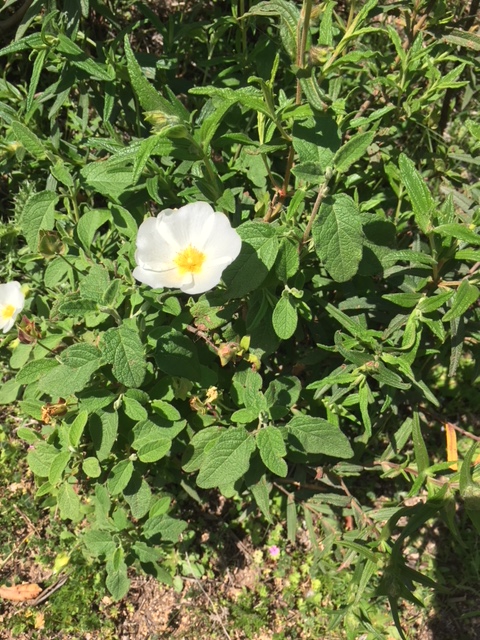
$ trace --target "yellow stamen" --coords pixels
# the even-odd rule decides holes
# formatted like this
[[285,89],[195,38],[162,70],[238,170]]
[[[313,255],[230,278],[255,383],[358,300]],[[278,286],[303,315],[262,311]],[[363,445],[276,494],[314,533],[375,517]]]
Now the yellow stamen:
[[179,271],[182,276],[188,273],[196,274],[200,272],[206,258],[205,254],[199,251],[190,245],[187,248],[180,252],[174,260],[174,262],[177,266]]
[[15,312],[15,307],[12,305],[6,305],[1,311],[0,313],[3,320],[7,320],[11,319]]

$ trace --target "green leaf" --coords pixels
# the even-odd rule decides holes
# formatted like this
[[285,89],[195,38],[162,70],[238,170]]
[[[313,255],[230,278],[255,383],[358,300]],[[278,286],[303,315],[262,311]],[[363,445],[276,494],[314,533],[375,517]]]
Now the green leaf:
[[187,448],[184,453],[184,457],[182,467],[188,473],[196,471],[200,469],[203,463],[207,450],[212,447],[215,441],[218,440],[223,431],[223,430],[216,426],[211,427],[207,427],[195,434],[192,438]]
[[65,349],[60,355],[60,360],[62,364],[75,369],[83,366],[89,363],[95,362],[101,359],[101,351],[95,346],[85,343],[76,343]]
[[166,456],[170,451],[172,444],[172,439],[159,437],[158,438],[147,443],[142,444],[138,449],[138,457],[142,462],[147,463],[155,462]]
[[478,233],[473,230],[466,227],[459,223],[444,224],[434,228],[434,232],[447,237],[453,237],[475,246],[480,245],[480,237]]
[[52,461],[49,472],[48,480],[52,486],[56,486],[61,479],[64,471],[70,459],[71,455],[70,451],[60,451]]
[[15,379],[18,384],[29,384],[36,381],[46,373],[52,369],[58,367],[58,362],[54,359],[41,359],[27,362],[17,374]]
[[144,111],[158,111],[166,115],[177,115],[177,110],[164,98],[156,91],[146,78],[140,66],[137,61],[133,52],[127,35],[124,36],[124,43],[125,53],[127,61],[127,67],[132,87]]
[[268,116],[273,115],[267,105],[263,94],[260,90],[253,87],[245,87],[233,89],[227,88],[221,88],[210,86],[204,87],[194,87],[189,89],[189,93],[197,95],[207,95],[213,98],[217,105],[225,105],[227,102],[231,106],[237,103],[247,108],[264,114]]
[[460,495],[463,497],[468,489],[472,484],[478,486],[475,482],[474,484],[471,474],[471,469],[473,462],[473,457],[475,453],[478,446],[478,442],[473,442],[464,458],[460,471],[460,475],[459,484]]
[[269,470],[281,477],[286,477],[288,469],[286,462],[283,459],[287,453],[284,440],[279,429],[272,426],[267,426],[258,432],[256,440],[262,461]]
[[250,457],[255,448],[255,443],[250,433],[243,427],[236,427],[223,431],[219,438],[215,440],[213,445],[206,453],[197,480],[198,486],[202,488],[212,488],[227,484],[232,484],[242,477],[248,469]]
[[298,8],[290,2],[286,0],[269,0],[257,4],[251,8],[249,12],[243,15],[274,16],[278,15],[281,19],[280,32],[282,43],[286,50],[293,60],[295,59],[297,35],[297,28],[300,18],[300,13]]
[[98,478],[101,474],[101,468],[97,458],[93,457],[89,457],[84,459],[82,463],[82,467],[83,471],[87,477],[92,478]]
[[451,306],[448,312],[443,317],[443,322],[448,322],[461,316],[476,302],[479,297],[480,293],[479,289],[475,286],[471,284],[466,280],[463,280],[451,300]]
[[290,238],[286,237],[281,239],[278,255],[275,264],[275,272],[280,281],[285,283],[292,277],[297,274],[299,267],[299,259],[298,244],[293,241]]
[[81,410],[73,422],[69,427],[68,433],[69,441],[72,447],[76,448],[79,444],[85,427],[87,423],[88,417],[88,412],[85,410]]
[[138,331],[124,324],[119,327],[115,327],[108,330],[104,333],[100,342],[100,348],[106,361],[113,365],[112,371],[116,379],[122,384],[128,387],[140,387],[144,379],[146,371],[146,365],[143,346],[138,334]]
[[402,307],[411,308],[415,307],[422,297],[422,294],[418,293],[409,292],[407,293],[402,293],[386,294],[381,297],[397,305]]
[[306,416],[295,416],[287,425],[289,436],[304,449],[307,453],[316,454],[322,454],[334,457],[343,458],[350,458],[354,455],[347,437],[341,432],[339,428],[331,424],[322,418]]
[[109,70],[105,66],[98,63],[92,58],[87,56],[85,52],[77,45],[65,35],[61,33],[56,33],[57,43],[57,51],[63,54],[71,64],[85,72],[92,79],[108,82],[114,80],[113,72]]
[[175,422],[180,420],[181,416],[178,410],[171,404],[165,401],[161,400],[154,400],[151,404],[153,411],[162,418],[171,422]]
[[201,369],[197,353],[196,347],[188,337],[179,331],[173,328],[162,327],[156,334],[157,340],[157,345],[155,353],[155,357],[158,368],[165,373],[174,376],[181,377],[196,381],[200,379],[201,375]]
[[163,515],[159,516],[154,516],[148,519],[144,526],[143,531],[144,537],[148,539],[158,535],[165,541],[170,541],[174,543],[178,542],[180,536],[187,527],[187,523],[181,520],[175,519],[167,515]]
[[148,419],[148,411],[136,400],[123,395],[122,401],[125,413],[129,417],[136,422]]
[[97,457],[99,461],[105,460],[109,455],[116,440],[118,429],[118,412],[103,412],[100,416],[96,415],[92,416],[89,423],[89,429],[96,452]]
[[249,407],[247,408],[243,408],[236,411],[231,415],[231,421],[242,424],[247,424],[254,421],[258,419],[259,411],[253,408]]
[[91,250],[95,234],[99,228],[107,222],[111,220],[112,216],[110,211],[103,209],[93,209],[83,213],[77,225],[76,230],[79,239],[83,247],[88,252],[92,251]]
[[351,198],[343,193],[327,198],[322,204],[313,225],[312,232],[316,252],[319,258],[324,262],[325,266],[332,278],[338,282],[344,282],[350,280],[357,272],[362,257],[363,247],[363,237],[361,221],[357,206]]
[[339,309],[338,309],[329,303],[326,305],[326,309],[329,315],[339,322],[351,335],[364,341],[368,336],[367,332],[361,324],[355,319],[350,317]]
[[2,405],[14,403],[18,396],[19,391],[21,386],[15,379],[11,379],[1,385],[0,386],[0,405]]
[[80,279],[80,293],[82,298],[94,300],[97,303],[102,303],[104,294],[110,283],[110,278],[107,269],[97,264],[93,264],[86,276]]
[[69,519],[77,523],[82,517],[80,500],[78,496],[71,485],[65,482],[60,488],[57,497],[57,501],[60,513],[61,519]]
[[114,558],[112,562],[107,562],[107,577],[105,583],[114,600],[120,600],[127,594],[130,587],[130,581],[127,575],[127,567],[123,559],[123,550],[119,547],[114,554]]
[[54,221],[55,207],[58,201],[58,196],[51,191],[42,191],[31,195],[26,202],[23,209],[20,220],[20,225],[30,250],[34,252],[38,251],[39,237],[40,231],[51,231],[54,227]]
[[81,175],[87,184],[96,191],[107,197],[118,200],[133,183],[133,169],[131,165],[127,164],[125,156],[119,153],[106,161],[97,161],[86,165],[81,171]]
[[365,429],[365,433],[361,440],[364,442],[368,442],[372,434],[372,425],[368,409],[369,401],[370,390],[365,378],[364,378],[362,382],[358,387],[359,401],[359,405],[361,413],[363,425]]
[[367,149],[372,143],[375,136],[375,132],[371,131],[369,132],[357,133],[337,151],[333,160],[333,165],[339,173],[344,173],[356,162],[361,158],[365,157]]
[[270,512],[270,495],[271,485],[267,481],[266,476],[264,473],[259,480],[253,484],[246,483],[248,484],[257,505],[269,523],[273,522],[272,516]]
[[125,499],[129,506],[133,518],[138,519],[142,518],[148,513],[152,499],[152,493],[148,484],[137,472],[134,472],[127,486],[123,491]]
[[465,338],[465,318],[461,316],[455,318],[450,321],[450,337],[451,345],[450,360],[448,374],[449,377],[453,378],[456,374],[457,369],[460,363],[463,351],[463,345]]
[[271,381],[265,394],[265,400],[270,414],[273,420],[277,420],[283,418],[297,402],[300,395],[302,386],[299,379],[296,377],[279,376],[279,377]]
[[69,281],[70,275],[72,272],[72,268],[64,259],[59,257],[52,260],[48,265],[45,271],[44,278],[44,283],[47,288],[52,288]]
[[297,327],[298,318],[296,308],[290,299],[290,295],[282,295],[275,306],[272,316],[272,322],[275,332],[280,339],[287,340],[294,334]]
[[423,438],[420,421],[419,413],[416,410],[413,415],[412,430],[412,437],[416,462],[418,471],[421,474],[430,466],[427,449]]
[[89,312],[97,310],[97,305],[95,301],[88,299],[82,299],[79,298],[75,299],[70,299],[60,303],[58,310],[61,314],[66,316],[73,317],[83,316]]
[[428,313],[432,312],[436,310],[445,304],[455,293],[451,290],[443,292],[436,293],[429,297],[422,297],[418,305],[417,309],[423,313]]
[[123,460],[113,467],[109,478],[106,484],[111,495],[117,494],[123,491],[130,481],[134,469],[132,460]]
[[64,163],[61,159],[57,159],[54,165],[50,169],[51,173],[56,180],[62,184],[70,188],[74,188],[74,182],[73,178],[71,174]]
[[432,217],[435,210],[435,203],[426,184],[417,170],[413,162],[403,154],[400,154],[399,163],[399,167],[402,181],[406,189],[413,208],[413,213],[417,224],[422,232],[427,233],[430,229],[432,221]]
[[[307,167],[311,177],[307,182],[318,184],[321,180],[327,168],[331,166],[334,157],[340,145],[340,139],[336,122],[330,113],[324,113],[300,122],[295,121],[293,127],[293,146],[299,157],[299,166]],[[298,165],[293,172],[299,178],[306,179],[298,174]]]
[[114,553],[116,546],[111,533],[94,529],[86,531],[81,538],[82,541],[90,553],[97,557],[104,556],[109,556]]
[[133,179],[132,177],[133,185],[137,183],[145,168],[158,142],[158,135],[152,135],[142,141],[135,158],[133,170]]
[[380,362],[378,362],[375,369],[368,370],[368,373],[375,379],[385,384],[394,388],[403,389],[409,389],[411,385],[403,382],[401,377],[390,369]]
[[463,30],[458,28],[454,28],[441,38],[442,41],[459,46],[465,47],[472,51],[480,51],[480,37],[477,33]]
[[42,141],[32,132],[30,128],[17,121],[12,121],[11,124],[12,131],[17,139],[33,157],[39,160],[45,159],[47,155],[47,151],[44,146]]
[[275,262],[279,247],[278,239],[274,228],[270,225],[259,222],[247,222],[236,229],[242,239],[242,248],[239,256],[224,272],[223,277],[230,298],[241,297],[259,286],[266,277]]
[[41,377],[38,383],[38,389],[49,395],[51,398],[62,397],[67,397],[83,390],[89,382],[92,375],[102,364],[101,360],[97,359],[78,368],[74,368],[61,364]]

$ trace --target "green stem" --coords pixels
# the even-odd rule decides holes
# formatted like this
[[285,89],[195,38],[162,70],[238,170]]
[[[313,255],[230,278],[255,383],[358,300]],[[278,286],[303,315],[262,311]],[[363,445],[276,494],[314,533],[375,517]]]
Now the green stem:
[[299,248],[306,244],[310,235],[313,224],[321,204],[324,199],[328,193],[328,183],[331,176],[326,176],[325,182],[321,185],[320,185],[315,203],[304,233],[302,239],[301,243]]
[[[302,12],[298,25],[297,32],[297,49],[296,62],[298,69],[304,69],[306,47],[312,8],[312,0],[304,0]],[[292,142],[290,139],[291,145],[288,156],[283,187],[284,195],[288,192],[291,170],[293,166],[295,153]],[[296,93],[296,105],[300,105],[302,98],[302,92],[300,80],[297,76]]]

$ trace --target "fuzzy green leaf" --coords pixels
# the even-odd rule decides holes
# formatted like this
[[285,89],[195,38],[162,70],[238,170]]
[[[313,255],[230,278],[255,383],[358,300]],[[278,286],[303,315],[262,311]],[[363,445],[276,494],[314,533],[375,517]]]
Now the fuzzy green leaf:
[[278,239],[275,230],[272,226],[259,222],[248,222],[240,226],[237,230],[242,239],[242,247],[239,257],[224,271],[223,278],[227,287],[227,291],[230,298],[241,297],[259,286],[266,277],[275,262],[279,247]]
[[463,280],[451,300],[451,306],[448,312],[443,317],[443,322],[448,322],[461,316],[476,302],[479,297],[480,293],[479,289],[475,286],[471,284],[466,280]]
[[256,440],[262,461],[269,470],[281,477],[286,477],[288,468],[286,463],[283,459],[287,453],[284,440],[279,429],[271,426],[267,426],[258,432]]
[[313,225],[312,234],[317,255],[324,263],[332,278],[338,282],[344,282],[350,280],[357,272],[363,252],[363,237],[361,221],[357,205],[350,197],[343,194],[328,198],[323,202]]
[[88,457],[83,460],[82,465],[82,469],[86,476],[90,478],[98,478],[101,474],[101,468],[97,458],[93,457]]
[[372,143],[375,136],[375,132],[363,132],[355,135],[338,150],[333,160],[333,165],[339,173],[344,173],[356,162],[361,158],[365,156],[368,148]]
[[88,420],[88,412],[85,410],[81,410],[73,422],[69,427],[68,433],[71,446],[75,448],[79,445],[83,432]]
[[244,475],[248,469],[250,457],[256,445],[250,433],[243,426],[224,430],[205,455],[197,480],[198,486],[202,488],[211,488],[234,483]]
[[89,552],[97,557],[104,556],[110,556],[115,550],[115,543],[112,537],[112,534],[106,531],[102,531],[94,529],[86,531],[81,538]]
[[17,121],[11,121],[11,127],[13,132],[18,141],[25,147],[29,153],[37,159],[45,159],[47,155],[47,151],[44,146],[42,141],[34,134],[30,128]]
[[79,521],[82,516],[80,499],[73,489],[72,485],[65,482],[60,487],[57,497],[57,501],[60,513],[61,519],[69,519],[75,522]]
[[289,436],[304,449],[307,453],[316,454],[322,454],[339,458],[349,458],[353,456],[353,452],[347,437],[334,425],[321,418],[306,416],[295,416],[287,425]]
[[128,484],[134,470],[132,461],[127,459],[128,460],[123,460],[113,467],[109,478],[107,484],[108,489],[111,495],[117,494],[123,491]]
[[29,384],[36,381],[49,371],[59,366],[58,363],[55,359],[42,359],[40,360],[34,360],[26,363],[17,374],[15,379],[18,384]]
[[87,211],[81,216],[76,229],[78,237],[84,249],[89,253],[91,249],[95,234],[100,227],[112,218],[112,215],[110,211],[103,209],[93,209]]
[[296,308],[288,295],[282,295],[275,306],[272,316],[272,322],[275,332],[280,339],[287,340],[294,334],[297,327],[298,318]]
[[124,324],[119,327],[112,328],[106,331],[103,335],[100,344],[100,348],[106,361],[113,365],[113,374],[120,383],[128,387],[140,387],[143,381],[146,371],[146,365],[143,347],[142,343],[136,330]]
[[425,233],[429,230],[432,221],[432,217],[435,210],[435,203],[426,184],[412,161],[403,154],[401,154],[399,160],[399,165],[401,177],[404,184],[413,208],[414,217],[420,229]]
[[29,197],[25,204],[21,215],[20,222],[21,227],[31,251],[37,251],[38,247],[40,231],[51,231],[54,227],[54,221],[55,207],[58,201],[58,196],[51,191],[43,191],[34,194]]

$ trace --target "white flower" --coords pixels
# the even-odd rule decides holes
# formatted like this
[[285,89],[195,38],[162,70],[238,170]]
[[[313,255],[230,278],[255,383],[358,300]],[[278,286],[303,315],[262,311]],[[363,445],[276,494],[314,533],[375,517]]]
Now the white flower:
[[25,300],[24,294],[22,293],[20,283],[16,281],[12,281],[4,284],[0,284],[0,328],[5,333],[9,331],[13,326],[18,315],[22,310],[24,306]]
[[132,273],[137,280],[154,288],[180,288],[184,293],[199,294],[211,289],[219,283],[223,270],[237,258],[241,248],[241,239],[237,232],[232,228],[226,215],[214,211],[210,205],[202,201],[186,205],[177,210],[167,209],[159,213],[157,217],[146,219],[140,226],[137,237],[135,259],[137,266]]

